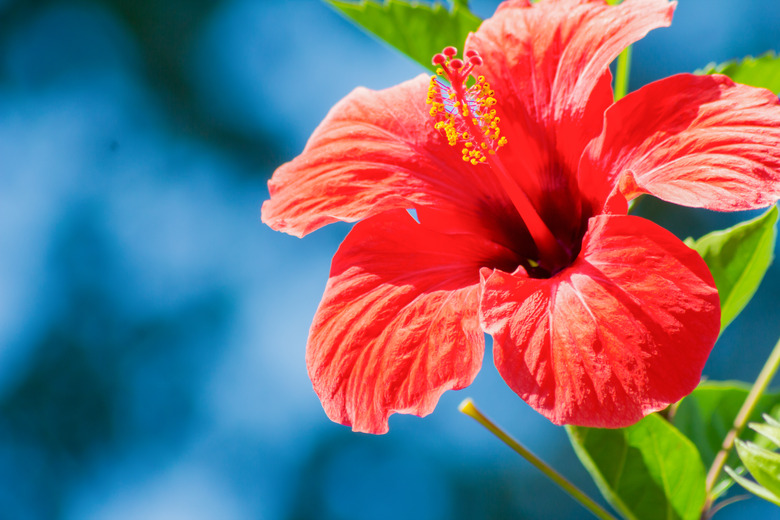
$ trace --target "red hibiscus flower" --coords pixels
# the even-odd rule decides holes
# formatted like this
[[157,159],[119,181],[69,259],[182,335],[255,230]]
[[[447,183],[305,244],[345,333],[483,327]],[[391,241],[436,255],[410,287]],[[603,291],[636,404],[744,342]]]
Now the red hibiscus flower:
[[678,75],[652,83],[613,104],[609,63],[627,46],[654,28],[669,25],[675,4],[666,0],[629,0],[611,7],[602,0],[508,1],[468,39],[462,60],[451,47],[433,59],[442,68],[442,78],[422,76],[380,92],[358,88],[335,106],[314,133],[301,155],[277,169],[269,183],[270,199],[263,204],[262,220],[274,229],[301,236],[334,221],[357,222],[333,258],[330,277],[310,331],[306,358],[313,385],[329,417],[358,431],[383,433],[390,413],[430,414],[442,392],[470,385],[482,362],[485,332],[493,335],[495,364],[503,378],[518,395],[553,422],[602,427],[623,427],[683,397],[698,384],[705,361],[719,333],[719,301],[712,277],[701,258],[669,232],[645,219],[627,215],[627,201],[644,192],[677,204],[727,211],[766,207],[780,198],[780,106],[771,92],[736,84],[723,76]]

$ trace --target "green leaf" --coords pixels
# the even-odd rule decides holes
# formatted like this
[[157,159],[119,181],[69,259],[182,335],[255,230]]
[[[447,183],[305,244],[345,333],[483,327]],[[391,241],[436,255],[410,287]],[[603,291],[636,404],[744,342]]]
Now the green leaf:
[[[710,467],[750,390],[750,385],[740,382],[719,382],[711,381],[702,383],[688,396],[682,400],[670,419],[675,427],[694,443],[706,468]],[[780,416],[780,393],[766,393],[760,397],[754,410],[748,420],[759,421],[763,413],[770,413]],[[713,490],[716,496],[723,492],[731,485],[731,480],[723,474]],[[733,467],[739,467],[739,460],[733,451],[726,462]],[[745,438],[759,442],[754,434],[747,432]]]
[[772,261],[776,237],[776,224],[778,217],[777,207],[773,207],[762,215],[725,230],[713,232],[695,241],[692,246],[705,260],[714,278],[720,296],[722,313],[721,322],[721,333],[745,307],[756,291],[765,273]]
[[[777,446],[780,446],[780,427],[775,424],[753,423],[749,423],[749,427],[761,435],[766,438]],[[765,420],[771,417],[765,415]]]
[[628,519],[637,520],[663,519],[668,520],[698,520],[705,500],[705,471],[695,447],[688,439],[657,414],[651,414],[633,426],[621,429],[600,429],[568,426],[567,431],[576,453],[593,478],[603,495],[615,509]]
[[747,442],[737,439],[735,442],[738,455],[756,482],[776,496],[780,496],[780,454],[761,447],[751,442]]
[[336,0],[326,0],[338,11],[376,37],[402,52],[431,71],[436,71],[430,60],[446,46],[454,46],[462,49],[469,32],[476,31],[482,20],[468,10],[468,1],[454,1],[450,12],[441,4],[428,5],[414,3],[410,4],[400,0],[387,0],[381,4],[372,1],[348,2]]
[[[737,452],[744,465],[750,472],[756,482],[751,481],[739,475],[731,468],[727,466],[725,469],[729,476],[750,492],[775,504],[780,506],[780,454],[753,443],[737,439],[735,443]],[[749,423],[750,428],[761,434],[760,441],[765,437],[773,442],[775,446],[780,446],[780,423],[771,416],[764,414],[765,423]]]
[[718,73],[727,75],[736,82],[757,87],[767,88],[776,94],[780,94],[780,56],[776,55],[774,51],[770,51],[756,58],[749,56],[740,61],[735,60],[719,64],[711,63],[704,68],[696,71],[697,74],[707,74]]
[[764,420],[768,425],[780,428],[780,421],[779,421],[770,415],[766,414],[763,414],[762,417]]
[[730,467],[726,466],[725,470],[731,478],[741,485],[741,486],[755,495],[780,506],[780,497],[779,497],[760,485],[739,475]]

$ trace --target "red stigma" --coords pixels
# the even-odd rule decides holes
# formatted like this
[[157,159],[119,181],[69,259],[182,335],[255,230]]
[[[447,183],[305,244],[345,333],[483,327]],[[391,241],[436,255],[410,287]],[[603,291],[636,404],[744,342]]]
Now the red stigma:
[[472,49],[467,50],[464,54],[463,59],[457,58],[457,48],[450,46],[443,48],[441,53],[435,54],[432,59],[433,65],[437,67],[437,74],[446,77],[454,89],[463,89],[474,68],[483,65],[483,61],[478,52]]

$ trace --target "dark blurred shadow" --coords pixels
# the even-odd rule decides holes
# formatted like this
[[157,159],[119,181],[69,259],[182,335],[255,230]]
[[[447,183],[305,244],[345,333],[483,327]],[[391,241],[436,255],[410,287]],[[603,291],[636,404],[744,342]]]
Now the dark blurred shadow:
[[[132,34],[140,51],[142,62],[140,77],[158,97],[161,109],[168,115],[168,130],[175,134],[201,140],[229,154],[239,167],[234,170],[255,177],[268,177],[273,168],[291,156],[292,150],[286,149],[289,145],[269,130],[249,133],[220,121],[210,115],[196,95],[188,68],[192,57],[193,48],[204,24],[215,9],[222,4],[222,0],[95,0],[92,4],[101,6],[113,14]],[[14,27],[22,26],[48,10],[65,6],[84,7],[84,2],[55,0],[26,0],[12,2],[4,8],[0,7],[0,55],[6,52]]]
[[102,461],[120,459],[128,452],[147,454],[149,461],[137,461],[155,467],[174,459],[198,418],[198,391],[220,350],[231,311],[227,296],[218,292],[198,297],[162,315],[144,315],[129,310],[117,288],[121,288],[122,266],[100,224],[99,212],[87,208],[76,212],[64,224],[51,252],[50,296],[57,300],[56,310],[29,346],[29,363],[0,398],[0,483],[0,518],[59,518],[69,490]]

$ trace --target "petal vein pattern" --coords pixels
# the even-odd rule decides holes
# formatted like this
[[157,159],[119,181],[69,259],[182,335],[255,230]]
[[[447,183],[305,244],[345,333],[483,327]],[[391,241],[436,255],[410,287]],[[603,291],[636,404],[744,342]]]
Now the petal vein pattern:
[[314,387],[330,419],[351,426],[357,431],[380,433],[387,431],[388,416],[395,412],[423,415],[430,414],[443,391],[469,385],[481,365],[485,341],[478,321],[479,269],[489,258],[503,254],[504,249],[476,235],[447,235],[428,229],[414,220],[404,211],[391,211],[358,223],[347,237],[334,258],[329,282],[311,329],[307,350],[307,364]]
[[682,74],[654,82],[620,100],[606,112],[604,132],[588,146],[579,167],[580,186],[591,186],[610,178],[609,186],[618,186],[622,195],[629,200],[645,192],[674,203],[723,211],[747,210],[773,205],[780,197],[780,103],[775,95],[766,90],[733,83],[729,78],[720,75],[700,76]]
[[683,397],[698,384],[703,366],[718,334],[720,313],[718,296],[712,278],[702,259],[665,229],[636,216],[593,216],[579,259],[568,269],[547,280],[534,280],[496,270],[485,282],[481,305],[481,320],[486,331],[494,336],[494,359],[503,378],[528,403],[556,423],[599,427],[623,427]]
[[[564,168],[574,172],[585,145],[601,131],[603,112],[612,104],[611,76],[607,66],[624,48],[645,36],[652,29],[669,25],[676,3],[665,0],[628,0],[617,6],[608,6],[601,1],[557,0],[530,5],[526,2],[507,2],[469,38],[467,46],[479,52],[486,65],[477,72],[486,76],[495,90],[506,135],[521,135],[525,139],[509,138],[510,147],[518,154],[515,164],[527,165],[530,171],[543,171],[553,162],[560,162]],[[552,176],[540,176],[541,186],[560,184],[553,167],[549,172]],[[510,146],[513,142],[527,142],[527,147]]]
[[[432,79],[423,75],[381,92],[358,88],[335,106],[315,131],[301,155],[280,167],[269,182],[270,199],[263,204],[262,220],[274,229],[301,236],[334,221],[358,222],[335,256],[327,287],[310,332],[306,355],[310,377],[329,417],[360,431],[384,433],[391,413],[429,414],[442,392],[470,384],[482,361],[483,331],[493,334],[495,363],[509,387],[553,422],[619,428],[680,399],[695,387],[719,332],[720,310],[714,282],[701,257],[668,232],[644,219],[626,216],[627,201],[645,192],[678,204],[730,211],[768,206],[780,199],[780,102],[769,91],[735,84],[723,76],[679,75],[652,83],[614,103],[608,66],[621,50],[655,28],[669,25],[676,3],[666,0],[626,0],[617,6],[598,0],[507,1],[469,37],[461,59],[453,46],[431,58],[445,73]],[[418,222],[405,210],[415,209]]]
[[280,167],[269,182],[270,199],[263,204],[262,220],[272,228],[298,236],[302,236],[324,225],[337,221],[352,222],[388,210],[424,205],[456,208],[461,212],[478,214],[481,199],[491,198],[500,200],[505,197],[489,175],[480,175],[462,161],[460,155],[452,153],[447,143],[430,122],[426,100],[430,78],[423,75],[397,86],[379,92],[358,88],[335,106],[315,131],[300,156]]

